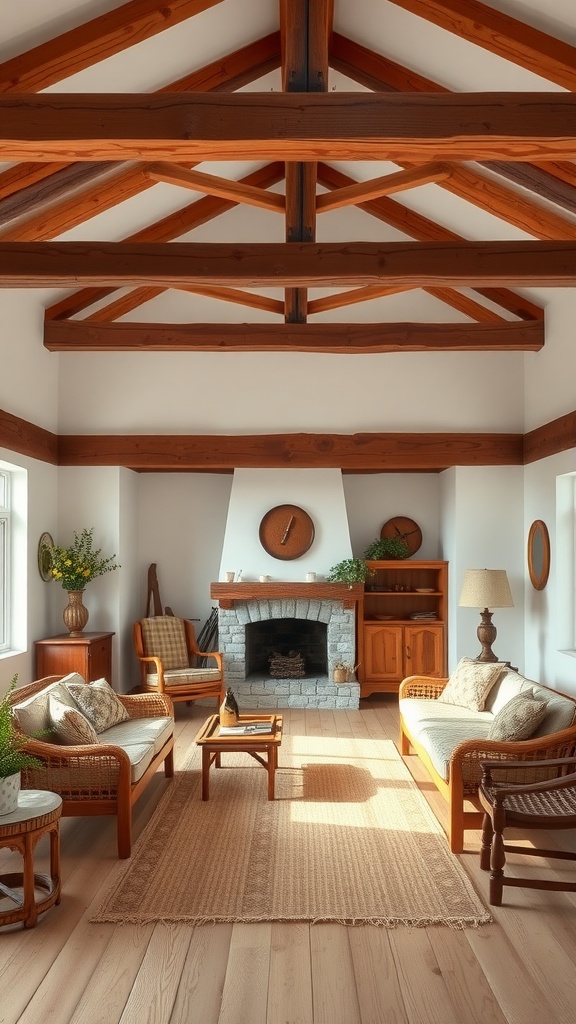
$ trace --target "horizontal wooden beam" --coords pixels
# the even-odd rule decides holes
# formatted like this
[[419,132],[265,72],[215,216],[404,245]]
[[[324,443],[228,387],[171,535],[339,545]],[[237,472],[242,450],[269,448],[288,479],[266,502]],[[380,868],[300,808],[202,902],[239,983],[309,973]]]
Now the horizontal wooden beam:
[[225,94],[32,94],[0,97],[0,160],[166,160],[178,162],[231,159],[339,160],[358,159],[418,162],[442,159],[457,160],[501,159],[505,160],[568,159],[576,158],[576,95],[565,93],[453,93],[448,94],[382,93],[244,93]]
[[44,346],[51,351],[111,352],[116,351],[186,351],[205,352],[284,351],[355,354],[364,353],[433,351],[538,351],[544,345],[544,322],[494,324],[424,323],[294,324],[210,324],[104,323],[46,320],[44,328]]
[[36,243],[0,242],[0,288],[75,287],[82,285],[135,287],[153,285],[170,288],[212,285],[239,287],[362,287],[378,284],[405,287],[529,286],[568,287],[576,283],[576,241],[430,242],[403,242],[387,243],[354,241],[333,243],[172,243],[44,242]]
[[129,436],[108,435],[99,437],[77,435],[60,437],[4,410],[0,410],[0,447],[55,465],[121,465],[141,471],[232,471],[236,464],[245,468],[292,467],[329,468],[340,465],[347,472],[436,471],[456,465],[528,464],[576,446],[576,410],[522,436],[515,434],[407,434],[308,435],[208,436]]
[[0,446],[14,452],[48,463],[56,465],[58,461],[58,436],[49,431],[0,408]]
[[237,468],[337,468],[350,471],[439,471],[454,465],[522,465],[522,434],[458,433],[362,433],[353,435],[312,434],[164,436],[148,435],[61,435],[59,439],[59,464],[69,466],[114,465],[141,471],[227,471]]
[[576,449],[576,412],[571,412],[539,427],[529,432],[524,435],[524,463],[529,464],[570,449]]

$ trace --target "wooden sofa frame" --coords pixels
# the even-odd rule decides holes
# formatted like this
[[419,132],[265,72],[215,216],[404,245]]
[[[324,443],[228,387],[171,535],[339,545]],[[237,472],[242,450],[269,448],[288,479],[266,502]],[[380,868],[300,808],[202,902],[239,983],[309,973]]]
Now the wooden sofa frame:
[[[454,749],[450,761],[448,782],[438,774],[427,751],[411,734],[400,713],[400,751],[403,756],[409,755],[412,749],[418,756],[438,790],[447,801],[449,810],[447,831],[450,848],[453,853],[461,853],[464,848],[464,830],[482,828],[484,813],[477,795],[482,773],[481,762],[488,760],[515,761],[530,762],[525,771],[515,770],[514,782],[531,783],[542,777],[541,773],[537,776],[532,762],[573,756],[576,752],[576,724],[564,730],[524,741],[505,742],[483,739],[474,739],[463,741]],[[422,676],[410,676],[400,684],[399,698],[437,699],[449,679]],[[474,806],[475,810],[465,810],[466,800]],[[576,699],[564,694],[558,694],[576,703]]]
[[[63,816],[104,815],[115,815],[117,819],[117,841],[119,858],[129,858],[132,845],[132,808],[159,768],[163,763],[166,779],[174,776],[173,752],[174,738],[173,733],[153,759],[138,782],[131,782],[131,764],[127,754],[120,746],[109,744],[60,745],[33,738],[28,739],[24,749],[42,762],[42,768],[30,768],[22,771],[22,788],[48,790],[59,794],[63,801],[62,812]],[[173,705],[168,695],[147,693],[130,695],[116,694],[132,719],[162,717],[173,717]],[[64,677],[53,674],[16,690],[11,694],[11,704],[19,703]]]

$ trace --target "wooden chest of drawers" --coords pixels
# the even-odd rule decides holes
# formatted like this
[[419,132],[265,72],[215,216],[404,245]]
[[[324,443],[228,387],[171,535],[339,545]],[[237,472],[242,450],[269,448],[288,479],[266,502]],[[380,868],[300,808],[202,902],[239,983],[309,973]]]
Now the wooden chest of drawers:
[[79,672],[88,682],[104,677],[112,686],[112,642],[113,632],[85,632],[80,636],[74,637],[64,634],[40,640],[35,642],[36,678],[42,678],[48,675],[64,675],[74,671]]

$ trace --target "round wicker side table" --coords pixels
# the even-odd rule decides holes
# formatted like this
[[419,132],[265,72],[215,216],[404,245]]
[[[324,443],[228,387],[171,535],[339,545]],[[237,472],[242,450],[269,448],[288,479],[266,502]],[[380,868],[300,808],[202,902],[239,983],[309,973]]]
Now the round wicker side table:
[[[0,910],[0,926],[22,921],[26,928],[35,927],[39,914],[60,902],[61,885],[60,874],[59,824],[62,810],[62,797],[49,791],[31,790],[21,790],[16,810],[0,818],[0,848],[8,848],[21,853],[23,861],[23,873],[0,874],[0,899],[4,904],[8,898],[16,907]],[[38,841],[45,835],[50,835],[50,876],[34,873],[34,852]]]

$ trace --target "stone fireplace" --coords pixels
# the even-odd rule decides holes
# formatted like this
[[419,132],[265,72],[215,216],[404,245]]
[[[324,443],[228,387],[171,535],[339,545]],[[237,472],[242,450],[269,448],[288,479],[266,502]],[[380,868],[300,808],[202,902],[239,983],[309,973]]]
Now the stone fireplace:
[[[356,680],[341,685],[333,683],[333,667],[339,661],[354,667],[356,648],[355,611],[359,588],[327,583],[213,583],[210,595],[219,601],[219,648],[223,653],[226,685],[233,689],[241,708],[255,709],[308,707],[331,709],[341,708],[358,709],[360,688]],[[302,653],[305,664],[304,676],[277,678],[270,674],[269,659],[273,651]]]

